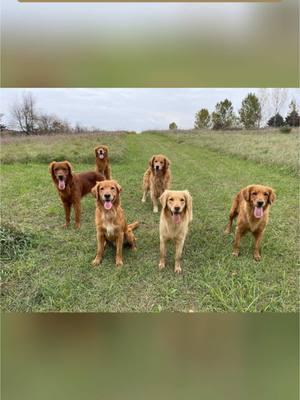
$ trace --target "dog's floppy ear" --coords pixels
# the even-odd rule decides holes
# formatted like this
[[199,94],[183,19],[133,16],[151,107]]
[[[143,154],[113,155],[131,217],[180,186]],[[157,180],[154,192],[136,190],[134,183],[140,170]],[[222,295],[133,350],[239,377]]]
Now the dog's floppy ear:
[[149,160],[149,165],[152,169],[154,165],[153,165],[155,157],[155,155],[153,155]]
[[67,165],[69,172],[69,174],[72,178],[73,174],[73,168],[70,162],[66,161],[63,162]]
[[56,163],[56,161],[54,161],[50,163],[49,166],[49,172],[52,176],[53,178],[55,177],[54,174],[54,166]]
[[106,152],[108,155],[108,150],[109,150],[108,146],[104,145],[102,146],[101,146]]
[[164,163],[165,169],[168,169],[170,165],[170,161],[166,156],[164,159]]
[[189,192],[190,191],[186,190],[184,192],[186,203],[186,208],[188,217],[188,221],[191,222],[193,218],[192,201],[192,197]]
[[166,208],[168,196],[169,194],[169,190],[165,190],[162,195],[161,195],[159,199],[162,206],[163,211]]
[[248,202],[250,201],[250,194],[252,187],[250,186],[248,186],[242,190],[242,194],[244,199]]
[[95,154],[97,158],[98,154],[99,153],[97,153],[99,148],[101,147],[98,146],[94,148]]
[[115,180],[115,185],[117,189],[117,190],[120,194],[122,192],[122,188]]
[[271,206],[275,201],[276,199],[276,196],[274,190],[270,187],[268,187],[269,194],[268,201]]
[[91,189],[91,193],[98,201],[99,199],[99,182],[97,182],[95,186]]

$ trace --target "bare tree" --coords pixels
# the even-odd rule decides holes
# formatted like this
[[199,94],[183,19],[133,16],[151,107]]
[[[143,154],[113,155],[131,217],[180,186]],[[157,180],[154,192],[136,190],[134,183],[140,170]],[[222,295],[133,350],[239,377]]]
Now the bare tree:
[[28,135],[32,134],[36,132],[37,123],[38,119],[36,109],[36,103],[34,98],[30,92],[28,93],[24,93],[21,102],[17,102],[12,106],[11,113],[14,122],[21,131]]
[[258,96],[261,106],[262,111],[261,115],[262,125],[265,125],[270,118],[271,117],[280,113],[285,105],[288,98],[288,93],[289,95],[288,89],[284,88],[277,88],[269,89],[260,89]]

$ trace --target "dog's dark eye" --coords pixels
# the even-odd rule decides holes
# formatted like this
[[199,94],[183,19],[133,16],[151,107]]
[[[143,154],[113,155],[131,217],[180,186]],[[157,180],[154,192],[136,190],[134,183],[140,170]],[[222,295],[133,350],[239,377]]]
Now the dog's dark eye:
[[174,199],[173,198],[169,198],[169,201],[173,201]]
[[115,190],[115,188],[113,187],[111,187],[111,190]]
[[101,187],[100,190],[103,191],[103,187]]
[[257,194],[257,192],[253,192],[252,195],[256,196]]
[[268,196],[269,195],[266,191],[264,194],[264,196]]
[[182,202],[184,202],[184,199],[179,200]]

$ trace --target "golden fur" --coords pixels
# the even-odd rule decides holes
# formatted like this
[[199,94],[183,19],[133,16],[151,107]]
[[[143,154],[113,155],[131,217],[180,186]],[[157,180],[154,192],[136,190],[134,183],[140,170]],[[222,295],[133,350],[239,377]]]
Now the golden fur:
[[95,153],[96,161],[96,172],[100,173],[104,175],[105,179],[110,180],[111,178],[111,169],[108,154],[109,150],[107,146],[102,145],[100,146],[99,146],[94,149]]
[[165,268],[166,245],[167,240],[171,240],[175,242],[176,255],[175,256],[175,267],[174,269],[175,273],[181,273],[182,269],[180,264],[182,252],[186,236],[188,232],[188,228],[189,224],[192,220],[192,198],[188,191],[177,191],[165,190],[163,194],[161,195],[160,200],[162,207],[160,218],[160,224],[159,228],[160,238],[160,255],[159,268],[161,269]]
[[124,212],[120,205],[120,197],[121,187],[115,180],[106,180],[96,184],[91,193],[96,197],[96,207],[95,220],[97,235],[97,255],[92,263],[94,266],[101,263],[107,241],[115,242],[116,248],[116,265],[120,267],[123,265],[122,255],[123,243],[127,242],[134,251],[136,248],[135,239],[133,231],[138,225],[140,223],[137,222],[127,225]]
[[90,192],[97,182],[103,180],[104,178],[102,174],[92,171],[78,173],[74,174],[71,164],[67,161],[58,162],[54,161],[49,166],[49,171],[56,188],[63,204],[65,212],[65,227],[67,227],[70,223],[71,206],[73,205],[75,213],[75,223],[77,228],[80,228],[81,210],[81,198]]
[[162,155],[153,155],[149,161],[149,166],[145,173],[143,179],[143,193],[142,202],[146,202],[146,196],[150,190],[150,195],[153,205],[153,212],[158,213],[158,200],[165,190],[169,189],[171,181],[170,162],[166,156]]
[[274,191],[271,187],[253,184],[248,186],[240,191],[234,198],[230,212],[229,221],[224,233],[230,233],[231,231],[233,221],[237,216],[237,223],[233,251],[233,255],[238,257],[240,250],[240,241],[243,235],[249,231],[252,232],[255,239],[254,252],[254,258],[257,262],[261,259],[260,250],[260,245],[264,231],[269,219],[269,211],[270,205],[274,202],[276,197]]

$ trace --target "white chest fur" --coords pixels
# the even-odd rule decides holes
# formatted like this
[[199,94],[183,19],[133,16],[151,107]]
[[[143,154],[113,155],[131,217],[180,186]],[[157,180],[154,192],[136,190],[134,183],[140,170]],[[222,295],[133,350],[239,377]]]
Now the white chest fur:
[[113,237],[115,234],[115,230],[116,228],[114,224],[110,223],[106,223],[104,227],[105,228],[107,237]]

